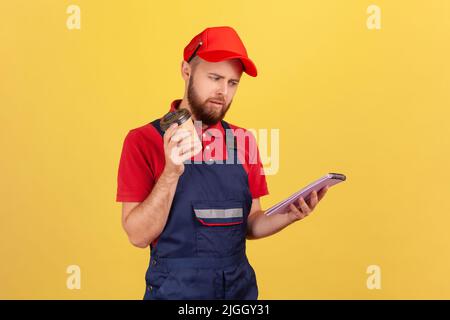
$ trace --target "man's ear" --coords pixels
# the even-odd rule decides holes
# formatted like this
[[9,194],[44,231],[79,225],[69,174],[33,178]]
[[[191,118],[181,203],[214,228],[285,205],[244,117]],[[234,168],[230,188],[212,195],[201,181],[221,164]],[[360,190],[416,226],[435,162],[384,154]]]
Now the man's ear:
[[191,74],[191,66],[187,62],[183,60],[181,64],[181,72],[182,78],[186,81],[188,80]]

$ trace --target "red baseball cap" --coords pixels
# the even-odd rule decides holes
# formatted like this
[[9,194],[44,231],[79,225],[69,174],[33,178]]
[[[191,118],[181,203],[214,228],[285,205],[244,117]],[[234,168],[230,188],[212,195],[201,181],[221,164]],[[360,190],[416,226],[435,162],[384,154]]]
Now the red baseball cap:
[[240,59],[244,67],[244,72],[253,77],[257,77],[257,70],[255,65],[249,58],[245,47],[237,33],[233,28],[226,26],[222,26],[220,27],[213,27],[207,28],[193,38],[190,42],[184,49],[184,60],[188,62],[196,55],[205,60],[211,62],[216,62],[236,58]]

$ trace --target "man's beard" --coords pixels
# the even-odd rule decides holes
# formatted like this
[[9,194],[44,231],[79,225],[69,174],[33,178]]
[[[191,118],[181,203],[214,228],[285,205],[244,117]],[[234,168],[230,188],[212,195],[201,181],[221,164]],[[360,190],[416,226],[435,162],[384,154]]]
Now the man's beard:
[[224,118],[226,113],[230,107],[232,101],[227,105],[225,105],[225,101],[220,98],[211,98],[211,100],[220,101],[223,103],[221,108],[217,107],[212,107],[209,103],[209,97],[206,101],[202,102],[195,91],[193,83],[195,81],[192,74],[188,86],[187,98],[193,115],[196,120],[201,122],[206,125],[211,125],[215,124],[220,121]]

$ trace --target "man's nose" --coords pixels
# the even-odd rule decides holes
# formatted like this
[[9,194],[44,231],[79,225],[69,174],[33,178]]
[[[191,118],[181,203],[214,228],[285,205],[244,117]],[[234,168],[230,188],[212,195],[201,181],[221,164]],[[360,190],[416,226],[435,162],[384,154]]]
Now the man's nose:
[[226,82],[221,82],[218,89],[218,92],[217,92],[219,96],[223,96],[223,100],[225,100],[225,98],[224,98],[227,94],[228,86]]

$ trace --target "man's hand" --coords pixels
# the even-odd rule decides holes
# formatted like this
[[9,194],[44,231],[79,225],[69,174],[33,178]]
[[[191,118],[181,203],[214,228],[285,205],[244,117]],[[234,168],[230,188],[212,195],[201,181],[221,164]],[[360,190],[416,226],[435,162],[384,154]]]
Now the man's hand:
[[308,216],[315,208],[318,203],[324,196],[329,188],[328,186],[321,188],[318,193],[315,191],[312,192],[309,198],[308,203],[301,197],[298,199],[297,204],[299,205],[293,205],[296,203],[290,205],[290,210],[287,214],[293,222],[300,220]]
[[184,166],[183,162],[197,154],[202,148],[201,142],[199,140],[193,139],[191,131],[180,129],[176,123],[170,126],[165,133],[163,138],[164,138],[165,165],[164,172],[169,175],[179,177],[184,171]]

